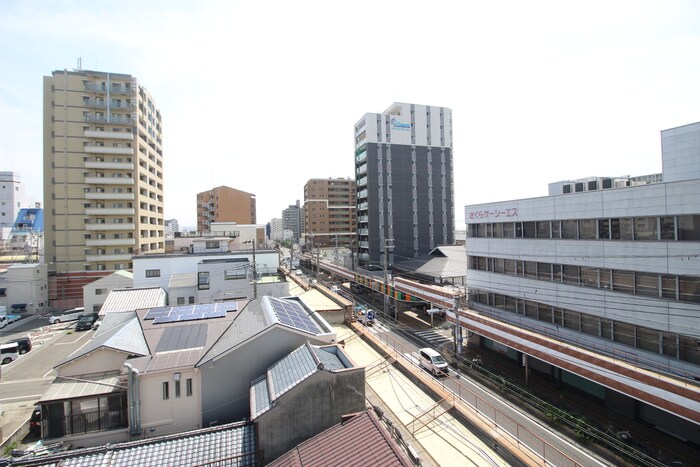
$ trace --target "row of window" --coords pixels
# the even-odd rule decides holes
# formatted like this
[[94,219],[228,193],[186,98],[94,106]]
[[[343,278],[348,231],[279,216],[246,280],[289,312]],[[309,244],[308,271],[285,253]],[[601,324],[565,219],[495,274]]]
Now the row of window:
[[[167,400],[170,399],[170,386],[168,381],[162,383],[163,396],[163,400]],[[174,382],[174,398],[181,398],[181,382],[178,378]],[[186,378],[186,396],[189,397],[193,395],[193,386],[191,378]]]
[[700,241],[700,215],[681,215],[679,216],[652,216],[617,218],[556,220],[552,221],[509,222],[469,224],[468,229],[469,238],[513,238],[546,239],[607,240],[655,240]]
[[480,290],[472,290],[468,291],[471,302],[524,316],[539,321],[555,324],[568,329],[659,354],[700,365],[700,349],[695,339],[677,334],[660,331],[641,326],[622,322],[545,304]]
[[660,298],[678,301],[700,303],[700,277],[694,276],[682,276],[572,265],[476,256],[469,256],[468,263],[469,269],[534,279],[608,290],[655,298]]

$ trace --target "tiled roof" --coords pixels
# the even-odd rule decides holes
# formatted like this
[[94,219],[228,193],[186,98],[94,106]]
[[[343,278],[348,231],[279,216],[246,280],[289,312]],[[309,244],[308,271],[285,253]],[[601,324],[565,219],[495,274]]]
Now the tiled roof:
[[334,371],[347,368],[334,352],[325,350],[321,347],[312,346],[308,342],[296,349],[288,355],[267,369],[266,375],[254,381],[251,385],[251,415],[253,419],[270,409],[275,401],[288,391],[317,371]]
[[12,464],[18,466],[85,467],[152,466],[235,465],[241,467],[259,465],[259,456],[256,451],[255,432],[254,425],[248,422],[237,422],[231,424],[137,441],[71,451],[57,455],[24,460],[15,458]]
[[401,466],[413,466],[411,462],[391,437],[382,423],[370,409],[355,415],[351,418],[305,441],[267,465],[271,467],[286,467],[297,466],[310,467],[336,465],[361,466],[380,466],[384,467]]

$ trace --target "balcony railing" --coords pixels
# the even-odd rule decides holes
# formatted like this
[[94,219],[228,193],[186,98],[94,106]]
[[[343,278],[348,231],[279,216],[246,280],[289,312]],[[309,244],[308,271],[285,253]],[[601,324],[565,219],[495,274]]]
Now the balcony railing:
[[128,427],[128,421],[125,407],[114,410],[88,412],[81,414],[62,417],[54,417],[42,420],[42,433],[45,438],[53,438],[87,433],[92,432],[114,430]]

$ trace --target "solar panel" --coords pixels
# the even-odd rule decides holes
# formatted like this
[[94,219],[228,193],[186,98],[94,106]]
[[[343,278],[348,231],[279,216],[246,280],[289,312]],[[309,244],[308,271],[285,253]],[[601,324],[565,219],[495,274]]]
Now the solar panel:
[[159,307],[157,308],[153,308],[149,310],[144,318],[144,320],[150,320],[155,319],[158,317],[163,316],[168,314],[171,308],[169,307]]
[[225,311],[213,310],[214,311],[209,311],[205,312],[203,317],[204,319],[213,318],[219,318],[227,316]]
[[167,315],[169,316],[163,316],[159,317],[154,320],[154,324],[166,323],[173,322],[177,321],[177,316]]
[[302,305],[296,302],[269,297],[269,301],[280,322],[286,325],[294,327],[298,329],[318,334],[321,330],[314,320],[310,317],[308,312],[304,309]]
[[232,301],[230,302],[217,303],[217,310],[222,310],[226,312],[238,311],[237,310],[237,303]]

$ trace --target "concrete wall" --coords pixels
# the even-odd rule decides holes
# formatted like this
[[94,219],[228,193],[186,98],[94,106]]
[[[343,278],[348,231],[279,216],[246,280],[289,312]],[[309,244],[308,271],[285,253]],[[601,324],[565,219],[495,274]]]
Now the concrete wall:
[[84,286],[83,289],[83,306],[87,312],[99,312],[99,308],[104,304],[110,291],[115,289],[128,288],[133,287],[133,279],[119,274],[112,274]]
[[[364,368],[354,368],[335,373],[324,371],[318,371],[279,398],[273,408],[259,416],[255,421],[258,429],[259,445],[265,457],[263,462],[269,462],[305,440],[340,422],[343,415],[365,410],[365,385]],[[358,448],[361,448],[361,441],[356,440],[348,442],[358,442]]]

